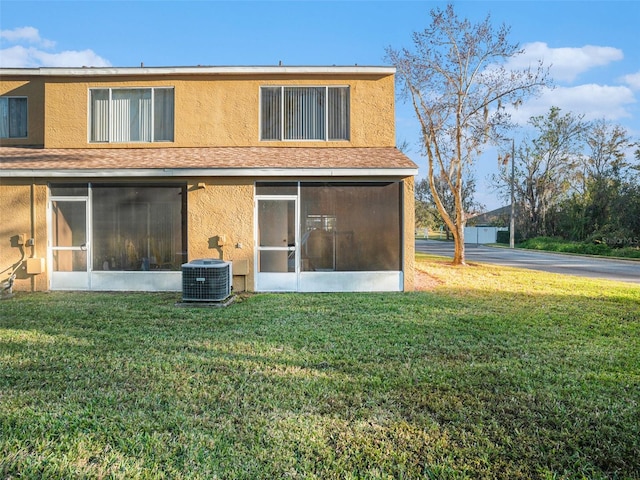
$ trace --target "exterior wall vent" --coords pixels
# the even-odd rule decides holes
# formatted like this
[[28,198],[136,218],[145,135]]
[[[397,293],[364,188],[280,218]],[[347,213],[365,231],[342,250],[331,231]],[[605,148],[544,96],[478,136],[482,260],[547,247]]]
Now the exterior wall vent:
[[187,302],[220,302],[225,300],[231,296],[232,286],[232,263],[226,261],[214,259],[198,259],[182,265],[182,301]]

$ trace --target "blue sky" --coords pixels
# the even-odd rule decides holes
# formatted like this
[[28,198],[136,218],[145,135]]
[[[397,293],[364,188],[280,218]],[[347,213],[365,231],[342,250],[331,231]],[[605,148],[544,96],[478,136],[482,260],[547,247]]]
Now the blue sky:
[[[76,66],[180,66],[203,65],[276,65],[281,61],[286,65],[384,65],[385,47],[410,46],[412,32],[422,30],[430,24],[429,9],[447,4],[437,1],[213,1],[23,1],[1,0],[0,5],[0,67]],[[511,39],[525,48],[521,63],[540,58],[550,65],[556,87],[519,108],[515,119],[524,123],[532,115],[543,114],[552,106],[583,115],[588,119],[606,118],[625,127],[634,139],[640,140],[640,52],[637,35],[640,22],[640,0],[617,1],[467,1],[453,1],[458,15],[477,22],[490,13],[494,25],[505,23],[511,27]],[[424,172],[426,163],[417,148],[418,126],[409,107],[399,101],[397,107],[397,137],[413,145],[409,154]],[[496,150],[490,149],[477,161],[478,199],[490,209],[502,203],[487,188],[486,177],[497,169]]]

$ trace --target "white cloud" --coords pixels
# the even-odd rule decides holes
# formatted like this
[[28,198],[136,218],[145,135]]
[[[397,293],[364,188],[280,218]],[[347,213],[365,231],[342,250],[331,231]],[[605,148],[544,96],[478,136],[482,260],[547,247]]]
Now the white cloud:
[[43,48],[52,48],[55,46],[55,42],[41,38],[38,29],[28,26],[26,27],[21,27],[10,30],[0,30],[0,38],[13,43],[19,43],[24,42],[41,46]]
[[627,107],[637,102],[630,87],[622,86],[612,86],[592,84],[585,84],[573,87],[560,87],[544,90],[540,97],[531,99],[516,110],[510,111],[512,120],[522,125],[526,123],[531,116],[544,115],[554,106],[559,108],[566,113],[584,114],[586,120],[605,118],[614,121],[633,117]]
[[627,84],[631,89],[636,90],[640,90],[640,71],[638,72],[633,74],[629,74],[622,77],[621,81]]
[[31,67],[35,66],[29,62],[28,48],[19,46],[12,47],[0,50],[0,67],[4,68],[9,67]]
[[74,50],[68,50],[59,52],[51,51],[55,46],[55,42],[42,38],[36,28],[27,26],[8,30],[0,30],[0,39],[4,42],[12,43],[13,45],[0,50],[0,67],[7,68],[67,67],[80,67],[85,66],[98,67],[111,66],[110,62],[89,49],[80,51]]
[[17,45],[9,48],[0,50],[0,67],[5,68],[26,68],[49,67],[80,67],[85,66],[98,67],[111,66],[110,62],[89,49],[81,51],[66,51],[51,53],[32,47],[25,47]]
[[522,46],[524,52],[512,58],[506,65],[506,69],[520,69],[535,65],[541,59],[545,66],[549,66],[553,80],[571,82],[580,74],[592,68],[607,65],[612,62],[622,60],[623,56],[622,50],[610,47],[587,45],[577,48],[568,47],[550,48],[546,42],[532,42]]

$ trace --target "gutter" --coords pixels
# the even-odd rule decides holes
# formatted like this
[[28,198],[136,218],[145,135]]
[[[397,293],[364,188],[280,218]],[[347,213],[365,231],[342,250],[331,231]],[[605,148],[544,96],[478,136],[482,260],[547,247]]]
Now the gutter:
[[201,168],[168,169],[42,169],[0,169],[0,177],[13,178],[27,177],[46,178],[102,178],[167,177],[303,177],[399,177],[418,176],[418,168],[315,168],[311,169],[297,168]]

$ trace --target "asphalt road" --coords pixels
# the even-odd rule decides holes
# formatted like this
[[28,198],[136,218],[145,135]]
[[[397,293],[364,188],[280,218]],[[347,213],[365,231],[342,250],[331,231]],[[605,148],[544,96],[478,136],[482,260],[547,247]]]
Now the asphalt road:
[[[499,247],[479,246],[467,244],[465,250],[465,257],[467,262],[481,262],[512,267],[523,268],[563,274],[606,279],[640,284],[640,261],[622,260],[551,253],[519,249],[512,249]],[[443,256],[453,257],[453,243],[449,242],[429,240],[416,240],[416,251]]]

